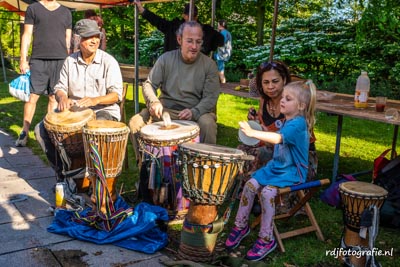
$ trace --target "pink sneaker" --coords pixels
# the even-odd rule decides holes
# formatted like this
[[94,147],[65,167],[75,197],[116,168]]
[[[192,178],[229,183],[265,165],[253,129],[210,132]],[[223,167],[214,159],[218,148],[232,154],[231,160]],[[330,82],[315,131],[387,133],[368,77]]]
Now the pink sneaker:
[[253,261],[258,261],[264,258],[276,248],[277,244],[274,238],[272,241],[266,242],[261,238],[258,238],[256,242],[251,249],[247,252],[246,259]]
[[245,237],[250,233],[250,229],[248,225],[245,228],[241,229],[235,226],[232,230],[228,237],[228,238],[225,243],[227,249],[230,250],[235,248],[240,244],[241,240]]

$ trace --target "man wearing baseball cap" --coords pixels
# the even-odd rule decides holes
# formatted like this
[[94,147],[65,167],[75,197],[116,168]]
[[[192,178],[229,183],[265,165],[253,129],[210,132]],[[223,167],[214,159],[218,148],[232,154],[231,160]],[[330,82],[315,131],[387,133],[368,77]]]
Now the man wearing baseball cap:
[[[122,98],[122,88],[123,84],[122,77],[119,65],[115,58],[106,52],[99,49],[101,33],[95,20],[83,19],[77,22],[75,26],[75,31],[80,37],[80,50],[68,56],[64,63],[60,73],[60,79],[54,88],[59,111],[67,110],[74,106],[81,108],[91,108],[96,114],[96,119],[120,121],[121,117],[118,103]],[[56,171],[59,177],[63,178],[63,174],[71,170],[65,170],[62,168],[61,159],[52,143],[42,121],[35,128],[35,134],[37,139],[49,160],[52,166]]]
[[[177,41],[176,33],[180,25],[186,21],[189,21],[189,16],[190,4],[185,4],[182,15],[182,19],[176,18],[170,21],[162,18],[147,9],[144,8],[139,0],[132,2],[137,6],[139,12],[143,17],[164,34],[164,52],[174,50],[179,48],[179,45]],[[203,31],[204,35],[203,40],[203,45],[201,50],[204,54],[208,55],[219,47],[224,45],[224,36],[217,31],[211,26],[206,24],[202,24],[199,22],[202,26]],[[194,5],[193,20],[198,22],[198,9]]]

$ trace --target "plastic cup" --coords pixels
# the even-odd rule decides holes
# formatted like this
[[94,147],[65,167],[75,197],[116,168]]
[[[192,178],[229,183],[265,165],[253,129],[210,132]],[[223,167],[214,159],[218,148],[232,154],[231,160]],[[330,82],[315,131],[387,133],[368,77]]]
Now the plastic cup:
[[378,112],[384,112],[385,110],[386,103],[387,99],[386,97],[379,96],[377,97],[376,98],[376,105],[375,105],[377,113]]
[[390,108],[386,110],[385,114],[385,118],[389,121],[397,121],[399,118],[399,114],[398,110],[393,108]]

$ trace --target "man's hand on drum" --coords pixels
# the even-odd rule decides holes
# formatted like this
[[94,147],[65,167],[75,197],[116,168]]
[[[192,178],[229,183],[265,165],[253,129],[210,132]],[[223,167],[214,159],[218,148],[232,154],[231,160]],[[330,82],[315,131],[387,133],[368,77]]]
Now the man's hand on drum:
[[161,118],[163,111],[163,107],[161,103],[161,102],[156,101],[158,102],[155,102],[151,103],[149,110],[150,114],[152,115],[150,116],[154,116],[158,118]]
[[87,107],[85,108],[93,107],[99,104],[99,102],[97,98],[95,97],[85,97],[76,101],[76,105],[79,107]]
[[180,111],[178,115],[179,119],[184,120],[191,120],[192,118],[192,113],[190,109],[185,109],[181,111]]
[[58,103],[57,109],[60,111],[69,110],[72,105],[75,104],[72,102],[74,101],[70,99],[65,95],[57,95],[57,99]]

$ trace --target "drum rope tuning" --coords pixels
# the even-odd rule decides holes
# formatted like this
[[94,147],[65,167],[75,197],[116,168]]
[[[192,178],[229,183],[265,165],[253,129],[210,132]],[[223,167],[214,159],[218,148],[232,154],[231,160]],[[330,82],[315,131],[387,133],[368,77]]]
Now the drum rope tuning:
[[[190,179],[185,179],[181,182],[185,193],[190,200],[197,204],[222,205],[228,192],[226,189],[230,189],[234,181],[231,177],[235,174],[242,171],[245,162],[241,158],[233,157],[226,158],[226,157],[209,154],[203,155],[200,153],[196,152],[191,155],[184,153],[179,157],[178,165],[181,165],[181,172],[183,177],[186,176]],[[207,189],[197,185],[203,185],[209,177],[205,172],[209,172],[212,178],[219,176],[222,180],[211,179]],[[198,177],[198,182],[193,181],[194,177]],[[216,184],[218,181],[220,184]]]
[[[374,244],[377,236],[378,235],[379,223],[379,209],[376,205],[372,205],[368,207],[368,210],[373,210],[373,214],[372,223],[370,227],[368,227],[368,232],[370,233],[368,241],[368,246],[358,245],[347,245],[345,242],[344,232],[343,232],[341,240],[341,245],[340,243],[342,249],[358,252],[364,252],[364,255],[368,255],[366,257],[366,262],[368,262],[371,264],[368,266],[380,266],[375,260],[374,253],[372,253],[374,248]],[[343,257],[344,263],[348,266],[353,266],[349,256],[347,255]]]
[[[358,181],[343,182],[339,186],[339,191],[342,202],[344,227],[343,230],[341,245],[345,248],[351,249],[351,251],[360,251],[357,256],[346,254],[347,255],[341,254],[341,259],[350,263],[348,266],[364,266],[370,253],[363,253],[363,251],[372,251],[374,247],[374,241],[376,237],[379,223],[378,212],[387,196],[388,192],[382,187],[369,183]],[[372,217],[371,223],[367,218],[368,216]],[[373,215],[369,214],[371,209],[373,209]],[[367,240],[367,233],[369,236],[369,240]]]
[[200,128],[196,122],[181,120],[172,120],[170,127],[166,127],[168,119],[164,113],[163,121],[154,122],[143,126],[138,133],[137,138],[141,161],[141,169],[146,168],[141,174],[139,189],[147,201],[160,206],[167,208],[171,221],[178,220],[183,220],[183,216],[187,213],[189,206],[189,201],[183,196],[181,182],[179,175],[178,167],[176,163],[176,150],[179,144],[186,142],[198,142],[199,138]]
[[[93,167],[95,170],[97,178],[95,182],[96,184],[94,192],[96,201],[96,209],[89,212],[85,216],[81,216],[79,213],[75,212],[75,216],[74,221],[82,223],[86,223],[93,226],[98,229],[108,231],[115,229],[125,218],[131,216],[133,213],[133,208],[121,209],[115,210],[114,203],[109,190],[107,186],[106,177],[106,172],[101,155],[100,155],[98,147],[94,141],[89,141],[90,155],[90,159],[91,157]],[[105,211],[103,214],[102,210],[103,200],[105,203]]]

